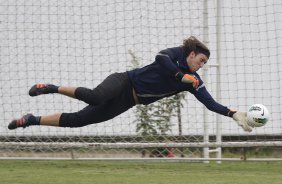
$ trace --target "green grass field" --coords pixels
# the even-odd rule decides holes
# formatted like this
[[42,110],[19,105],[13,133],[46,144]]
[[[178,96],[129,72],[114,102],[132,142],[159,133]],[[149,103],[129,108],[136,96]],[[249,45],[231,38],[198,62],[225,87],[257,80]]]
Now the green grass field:
[[86,184],[172,184],[185,184],[189,183],[194,184],[256,184],[268,183],[273,184],[282,184],[282,162],[224,162],[221,164],[212,163],[208,164],[202,163],[180,162],[164,162],[160,161],[156,162],[126,161],[74,161],[70,160],[60,161],[36,161],[14,160],[0,160],[0,183],[3,184]]

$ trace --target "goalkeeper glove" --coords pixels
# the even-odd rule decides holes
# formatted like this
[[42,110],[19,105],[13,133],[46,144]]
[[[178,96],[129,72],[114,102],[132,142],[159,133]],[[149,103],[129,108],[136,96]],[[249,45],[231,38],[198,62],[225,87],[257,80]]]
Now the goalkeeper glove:
[[244,131],[249,132],[253,131],[252,130],[252,127],[248,125],[247,120],[247,113],[245,112],[238,112],[238,111],[234,113],[232,117],[237,123],[238,125],[242,127]]
[[183,74],[182,72],[178,72],[175,76],[177,76],[175,77],[181,81],[181,82],[186,83],[192,83],[193,87],[196,89],[197,89],[199,85],[199,81],[196,76],[188,74]]

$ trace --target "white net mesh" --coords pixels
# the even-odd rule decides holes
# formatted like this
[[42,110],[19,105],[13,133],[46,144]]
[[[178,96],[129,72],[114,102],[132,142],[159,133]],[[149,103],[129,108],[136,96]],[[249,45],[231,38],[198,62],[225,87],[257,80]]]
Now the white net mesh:
[[[142,143],[151,142],[202,142],[204,133],[204,122],[208,128],[207,133],[213,137],[216,133],[216,123],[220,123],[223,140],[232,141],[277,141],[281,141],[282,128],[281,121],[281,91],[282,65],[279,59],[282,54],[282,2],[277,0],[220,1],[220,6],[214,1],[184,1],[162,0],[149,1],[129,0],[108,0],[102,1],[80,0],[62,1],[52,0],[0,0],[1,41],[0,66],[0,103],[0,134],[2,142],[16,142],[20,143],[35,142],[39,146],[43,142],[89,142],[93,143],[122,142]],[[137,124],[135,111],[136,107],[109,121],[80,128],[60,128],[37,126],[9,131],[6,126],[13,118],[17,118],[26,113],[31,112],[36,115],[44,115],[56,112],[75,112],[87,105],[71,98],[58,95],[47,95],[31,98],[27,93],[30,87],[36,83],[52,83],[57,85],[78,86],[93,88],[101,82],[105,77],[114,72],[122,72],[133,68],[131,50],[141,67],[154,61],[157,52],[168,47],[174,47],[182,44],[182,40],[190,35],[194,35],[208,44],[212,54],[206,72],[200,71],[200,75],[205,75],[206,86],[210,93],[221,103],[229,107],[245,111],[249,105],[257,103],[264,104],[271,113],[271,120],[265,127],[255,129],[252,133],[244,133],[231,118],[221,116],[216,120],[216,114],[208,111],[190,94],[186,94],[181,111],[181,137],[179,133],[179,118],[173,117],[170,121],[170,129],[166,132],[166,136],[160,135],[143,138],[136,130]],[[38,152],[33,146],[28,146],[3,144],[0,153],[6,156],[27,154],[32,156]],[[101,157],[127,155],[140,156],[140,149],[127,150],[119,149],[112,150],[102,149],[90,149],[90,156]],[[201,149],[187,148],[179,151],[201,157]],[[54,149],[50,145],[39,150],[43,154],[58,152],[58,148]],[[65,151],[62,146],[60,152]]]

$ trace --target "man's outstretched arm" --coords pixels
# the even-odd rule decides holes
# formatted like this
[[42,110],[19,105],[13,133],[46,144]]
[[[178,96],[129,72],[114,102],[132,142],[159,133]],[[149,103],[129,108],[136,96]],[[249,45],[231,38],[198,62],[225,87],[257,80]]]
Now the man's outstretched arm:
[[242,127],[244,131],[250,132],[252,131],[252,127],[248,125],[246,114],[245,112],[241,112],[233,110],[230,109],[225,106],[222,105],[215,101],[211,95],[209,93],[204,86],[202,87],[194,93],[195,97],[202,103],[210,110],[214,112],[218,113],[222,115],[231,117],[232,119],[236,121],[238,125]]

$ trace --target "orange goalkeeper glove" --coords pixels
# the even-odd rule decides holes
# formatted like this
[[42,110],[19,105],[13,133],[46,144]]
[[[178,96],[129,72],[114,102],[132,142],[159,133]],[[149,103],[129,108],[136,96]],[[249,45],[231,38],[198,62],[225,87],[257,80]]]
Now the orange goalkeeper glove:
[[199,85],[199,81],[196,76],[189,74],[183,74],[182,72],[178,72],[175,76],[177,76],[175,77],[181,81],[181,82],[186,83],[192,83],[193,87],[196,89],[197,89]]

